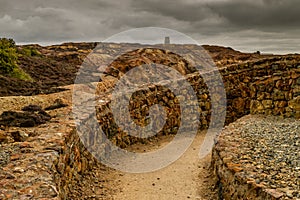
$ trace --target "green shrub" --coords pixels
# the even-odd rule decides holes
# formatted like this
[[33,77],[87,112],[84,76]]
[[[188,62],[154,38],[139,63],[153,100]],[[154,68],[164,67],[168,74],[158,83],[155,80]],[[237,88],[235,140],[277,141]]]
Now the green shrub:
[[4,38],[0,38],[0,72],[1,72],[5,74],[9,74],[13,72],[15,68],[19,67],[17,65],[17,63],[18,55],[16,51],[16,49],[15,42],[11,39]]
[[0,39],[0,74],[28,81],[33,81],[33,79],[26,73],[20,68],[17,66],[18,55],[15,43],[13,39],[1,38]]
[[22,47],[22,49],[18,52],[22,55],[25,55],[30,57],[33,56],[41,56],[41,53],[36,49],[32,47]]

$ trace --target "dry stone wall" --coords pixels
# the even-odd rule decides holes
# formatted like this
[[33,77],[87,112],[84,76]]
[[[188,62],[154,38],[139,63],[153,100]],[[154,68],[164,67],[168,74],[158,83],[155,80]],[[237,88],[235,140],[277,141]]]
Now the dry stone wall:
[[280,73],[276,73],[272,76],[267,76],[259,78],[252,84],[251,91],[251,113],[254,114],[280,115],[287,117],[291,117],[300,118],[300,67],[292,69],[288,69]]
[[[217,71],[207,72],[207,77],[214,77],[214,73],[220,73],[223,79],[227,97],[227,110],[217,109],[217,112],[226,112],[226,124],[236,121],[239,118],[250,113],[262,112],[265,114],[276,114],[286,116],[297,116],[299,79],[299,65],[300,61],[299,57],[285,56],[264,59],[260,60],[222,68]],[[155,104],[159,104],[164,107],[167,115],[167,121],[160,134],[176,134],[180,124],[180,111],[177,97],[169,90],[167,83],[162,82],[158,85],[148,85],[140,87],[141,91],[134,93],[132,97],[128,99],[131,117],[135,123],[142,125],[147,124],[147,114],[151,105]],[[72,190],[77,176],[94,166],[98,164],[96,161],[81,143],[78,136],[75,131],[71,131],[65,138],[59,160],[55,163],[56,177],[61,198],[66,199]],[[97,99],[98,104],[96,105],[97,115],[97,119],[106,136],[115,144],[123,148],[136,142],[146,140],[130,136],[125,133],[116,125],[110,108],[111,98],[114,84],[119,80],[112,78],[99,82],[97,91],[99,95]],[[210,94],[207,86],[201,75],[197,73],[186,74],[183,79],[179,79],[171,83],[180,85],[185,79],[189,82],[195,91],[198,99],[199,108],[196,112],[200,112],[200,121],[198,125],[199,130],[208,128],[210,122],[211,112]],[[86,113],[82,113],[82,130],[77,129],[79,134],[85,134],[85,143],[89,145],[89,151],[94,154],[100,154],[105,157],[113,153],[114,149],[109,148],[106,144],[104,135],[100,134],[96,129],[94,118],[89,111],[93,107],[85,107]],[[254,106],[259,100],[264,105],[269,95],[260,98],[263,91],[267,92],[271,95],[276,91],[287,93],[285,97],[286,103],[278,102],[276,97],[272,104],[275,108],[285,108],[283,112],[278,111],[270,113],[269,107],[263,107],[263,109],[258,109]],[[215,162],[219,167],[219,179],[231,177],[226,166],[219,163],[219,159],[215,157]],[[251,190],[251,186],[246,185],[244,189]],[[276,87],[270,87],[265,83],[270,83]],[[263,87],[272,89],[266,89],[262,90]],[[228,184],[232,184],[229,180]]]
[[76,185],[78,185],[83,175],[87,172],[91,170],[95,167],[99,166],[99,162],[91,155],[83,145],[78,135],[75,127],[74,127],[64,134],[64,141],[61,141],[60,152],[58,159],[54,160],[53,171],[55,175],[54,180],[56,183],[58,189],[59,197],[62,199],[68,199],[75,190]]
[[[227,101],[226,119],[225,124],[228,124],[247,114],[256,113],[269,114],[287,116],[298,116],[299,98],[299,73],[298,60],[288,57],[275,58],[262,60],[256,62],[234,65],[220,69],[219,72],[223,78]],[[159,134],[176,134],[180,123],[180,110],[175,96],[168,88],[167,83],[161,83],[160,87],[148,85],[143,92],[135,93],[132,98],[128,100],[131,112],[131,117],[142,125],[148,124],[145,120],[150,107],[154,104],[159,104],[166,107],[166,112],[169,117],[165,126]],[[110,107],[111,99],[108,98],[112,91],[112,87],[108,92],[98,99],[100,103],[97,107],[97,113],[99,121],[109,138],[113,140],[115,143],[124,147],[137,141],[140,139],[129,136],[118,128],[110,111]],[[204,80],[199,73],[193,73],[186,76],[186,78],[196,92],[199,104],[200,118],[199,129],[205,129],[209,126],[211,115],[210,93]],[[207,72],[206,77],[214,77],[216,72]],[[177,80],[171,84],[180,85],[182,80]],[[225,112],[220,107],[216,112]],[[150,87],[150,91],[146,92],[147,87]],[[130,91],[123,91],[125,93]],[[281,97],[280,95],[287,95]]]
[[[273,124],[263,125],[261,128],[268,137],[261,139],[255,133],[259,131],[254,126],[262,119],[252,119],[244,118],[243,122],[235,122],[222,132],[218,141],[213,150],[213,164],[215,172],[219,179],[222,190],[222,198],[227,199],[268,199],[272,200],[279,199],[297,199],[299,190],[299,182],[291,181],[284,181],[285,178],[280,178],[279,182],[284,184],[263,185],[265,184],[260,180],[271,179],[265,171],[262,172],[254,161],[248,159],[254,155],[248,150],[244,155],[239,155],[242,148],[256,149],[259,148],[263,149],[271,147],[265,147],[261,144],[273,138],[286,138],[287,141],[281,140],[287,144],[278,145],[282,148],[277,152],[283,152],[287,151],[285,157],[293,160],[284,161],[293,163],[298,162],[288,155],[294,152],[289,152],[283,147],[290,148],[297,144],[297,135],[295,139],[291,131],[289,135],[289,130],[285,130],[285,136],[278,134],[270,135],[272,131],[263,129],[273,128],[277,130],[289,125],[289,123],[283,124],[278,123],[277,127]],[[284,62],[273,62],[260,69],[254,66],[255,71],[251,74],[259,73],[259,76],[253,76],[247,89],[251,94],[245,98],[248,106],[246,108],[252,114],[275,115],[287,118],[300,118],[300,99],[299,95],[300,81],[300,68],[298,62],[290,60]],[[252,144],[249,138],[248,142],[241,133],[245,125],[240,125],[246,121],[253,126],[252,129],[247,131],[253,132],[251,138],[258,141]],[[282,169],[276,169],[282,159],[278,159],[278,163],[276,167],[271,167],[276,178],[287,169],[293,169],[283,166],[279,167]],[[264,169],[268,167],[268,161],[277,159],[268,158],[264,155],[266,158]],[[247,163],[253,163],[254,169],[250,168]],[[232,161],[235,157],[240,159],[236,162]],[[286,177],[295,177],[290,174],[285,174]],[[273,153],[275,157],[279,157],[278,153]],[[265,152],[273,152],[272,148]],[[294,190],[287,187],[293,185]],[[272,141],[274,146],[277,141]],[[263,155],[263,151],[258,153]],[[252,146],[248,147],[249,142]],[[263,119],[262,121],[268,121]]]
[[[89,109],[96,109],[92,107],[85,107],[86,113],[82,112],[82,130],[71,127],[63,126],[59,129],[67,129],[58,135],[56,131],[46,134],[47,130],[44,130],[43,143],[37,138],[30,143],[26,142],[18,144],[21,148],[26,150],[45,151],[42,156],[47,160],[45,168],[45,178],[49,183],[44,191],[40,192],[39,188],[31,187],[33,183],[27,180],[28,184],[24,190],[12,188],[14,179],[19,177],[25,170],[31,173],[30,169],[24,169],[16,168],[19,163],[33,162],[27,159],[18,163],[6,161],[4,173],[0,174],[3,179],[0,185],[5,189],[0,189],[4,193],[1,198],[11,198],[28,197],[35,198],[42,197],[46,199],[68,199],[81,175],[99,164],[91,153],[99,153],[105,156],[115,151],[106,145],[104,135],[98,133],[94,116],[90,115]],[[206,72],[207,81],[212,81],[212,85],[221,83],[214,81],[215,73],[220,73],[225,87],[226,99],[219,98],[219,101],[227,100],[227,107],[226,111],[221,108],[216,108],[217,113],[226,112],[226,124],[233,122],[239,118],[250,113],[260,113],[299,117],[299,68],[300,58],[296,56],[284,56],[280,57],[267,58],[225,67],[214,71]],[[134,93],[132,97],[128,99],[131,117],[137,124],[144,125],[148,123],[147,113],[153,104],[159,104],[164,107],[167,115],[167,121],[160,134],[176,134],[180,124],[180,112],[178,98],[170,90],[167,83],[161,81],[159,85],[145,85],[150,90],[145,90],[145,86],[140,86],[142,91]],[[98,88],[99,95],[97,99],[97,119],[107,137],[115,144],[123,148],[136,142],[146,140],[130,136],[123,132],[116,124],[110,109],[111,97],[114,85],[118,80],[111,76],[110,79],[100,82]],[[193,72],[185,74],[184,78],[175,80],[172,84],[181,85],[183,81],[187,80],[195,91],[198,99],[199,107],[195,112],[200,112],[200,121],[197,125],[199,129],[207,129],[210,123],[211,111],[210,95],[215,91],[208,91],[208,87],[200,73]],[[221,158],[215,157],[215,163],[220,166],[218,175],[221,180],[232,177],[228,171],[228,166],[224,165]],[[80,134],[85,134],[86,142],[90,148],[90,154],[79,139]],[[35,165],[45,164],[43,160],[37,160]],[[100,54],[101,59],[106,59],[107,55]],[[247,184],[246,189],[252,189]],[[73,123],[72,120],[66,123]],[[171,63],[176,63],[176,59]],[[47,190],[52,191],[47,194]],[[19,174],[15,177],[14,173]],[[126,93],[130,91],[122,91]],[[189,119],[192,121],[197,119]],[[3,148],[11,148],[7,146]]]
[[[219,71],[223,79],[227,96],[226,125],[227,125],[250,113],[255,114],[278,115],[284,117],[292,117],[299,118],[299,65],[300,61],[298,57],[293,57],[285,56],[230,66],[220,69]],[[213,162],[216,172],[222,184],[225,199],[244,199],[243,193],[250,199],[278,199],[278,194],[275,190],[271,189],[267,192],[253,184],[246,179],[235,174],[240,170],[239,165],[227,165],[228,161],[214,151]],[[158,88],[160,87],[151,86],[150,92],[135,94],[134,98],[127,100],[132,103],[131,112],[132,118],[137,120],[142,119],[142,125],[149,107],[155,103],[166,106],[168,115],[172,120],[167,122],[163,129],[159,134],[176,134],[180,123],[178,108],[169,106],[178,103],[174,97],[166,87]],[[134,143],[143,140],[128,135],[118,128],[114,121],[112,114],[109,110],[110,99],[106,97],[100,102],[105,102],[98,106],[98,117],[100,124],[102,124],[106,133],[112,141],[119,146],[125,147]],[[211,111],[210,95],[207,86],[200,74],[194,73],[187,76],[188,81],[197,92],[197,96],[199,103],[200,118],[199,129],[206,129],[210,123]],[[167,94],[162,96],[157,93],[157,89],[161,89],[162,94]],[[181,84],[179,79],[176,84]],[[224,112],[221,108],[218,112]],[[234,189],[239,187],[238,191]]]

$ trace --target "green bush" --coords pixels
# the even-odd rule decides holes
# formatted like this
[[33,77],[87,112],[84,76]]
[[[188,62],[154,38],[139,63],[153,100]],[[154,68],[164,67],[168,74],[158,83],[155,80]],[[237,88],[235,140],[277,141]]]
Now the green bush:
[[15,43],[13,39],[1,38],[0,39],[0,74],[28,81],[33,81],[31,77],[20,68],[19,68],[17,64],[18,56],[17,49]]
[[41,56],[41,54],[38,50],[34,48],[29,46],[30,47],[24,47],[18,52],[22,55],[24,55],[29,57],[34,56]]
[[13,72],[15,68],[18,68],[17,63],[18,55],[16,51],[16,48],[15,43],[13,39],[1,38],[0,39],[0,72],[4,73],[5,74],[9,74]]

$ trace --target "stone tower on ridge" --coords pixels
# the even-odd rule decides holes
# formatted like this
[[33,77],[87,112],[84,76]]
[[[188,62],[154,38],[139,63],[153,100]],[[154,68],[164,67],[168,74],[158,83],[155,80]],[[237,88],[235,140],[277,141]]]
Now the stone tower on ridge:
[[170,37],[165,37],[164,45],[165,44],[170,44]]

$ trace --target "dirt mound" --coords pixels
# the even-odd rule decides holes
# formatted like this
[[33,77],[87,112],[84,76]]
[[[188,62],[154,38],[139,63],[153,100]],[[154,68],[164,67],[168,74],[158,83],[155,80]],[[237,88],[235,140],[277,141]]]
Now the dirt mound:
[[45,56],[21,56],[18,61],[18,65],[28,74],[32,77],[33,81],[26,81],[18,79],[0,75],[0,96],[17,96],[21,95],[28,96],[40,94],[46,94],[59,92],[65,90],[57,87],[73,84],[78,67],[74,65],[63,62],[59,62]]
[[13,126],[14,127],[33,127],[45,123],[51,119],[51,116],[44,111],[42,109],[41,111],[35,112],[25,111],[21,112],[13,111],[7,111],[3,112],[0,116],[1,120],[0,121],[0,126],[9,127]]
[[121,75],[118,73],[124,74],[135,67],[140,66],[144,64],[149,64],[153,63],[171,67],[175,69],[184,75],[192,73],[197,70],[189,64],[188,61],[181,57],[181,56],[171,52],[165,51],[167,50],[159,49],[142,48],[137,50],[129,52],[121,56],[114,60],[108,68],[107,74],[117,77]]
[[34,79],[34,81],[39,83],[44,86],[54,87],[72,84],[73,83],[76,76],[76,72],[77,72],[79,67],[68,63],[66,62],[59,62],[45,56],[39,57],[38,56],[32,57],[23,56],[19,58],[19,66]]
[[26,96],[30,96],[40,94],[47,94],[59,92],[66,90],[66,89],[61,88],[53,87],[49,85],[37,82],[32,82],[20,80],[15,78],[5,77],[4,77],[0,75],[0,96],[19,96],[21,95]]

